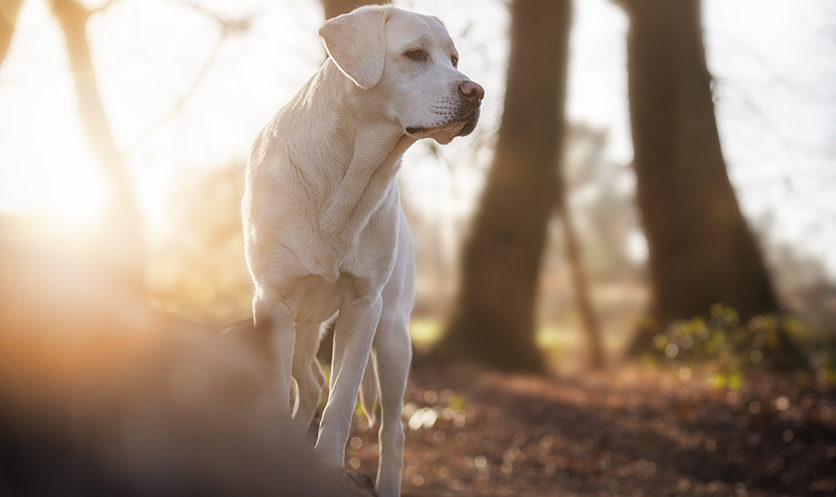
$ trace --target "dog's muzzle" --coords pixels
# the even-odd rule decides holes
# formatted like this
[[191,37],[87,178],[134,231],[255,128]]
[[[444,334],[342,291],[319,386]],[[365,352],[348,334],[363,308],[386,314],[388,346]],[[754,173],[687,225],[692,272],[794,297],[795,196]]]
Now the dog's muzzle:
[[462,104],[461,108],[465,114],[456,120],[465,124],[455,136],[465,136],[471,133],[475,129],[479,116],[481,103],[485,94],[483,87],[472,81],[468,80],[463,82],[459,86],[459,91],[462,98]]
[[430,126],[409,126],[405,128],[406,133],[416,138],[420,138],[440,129],[447,129],[456,134],[450,136],[464,136],[470,134],[475,128],[479,119],[481,103],[484,97],[484,89],[478,84],[469,80],[458,83],[458,91],[459,97],[457,106],[454,114],[445,116],[446,118],[443,122]]

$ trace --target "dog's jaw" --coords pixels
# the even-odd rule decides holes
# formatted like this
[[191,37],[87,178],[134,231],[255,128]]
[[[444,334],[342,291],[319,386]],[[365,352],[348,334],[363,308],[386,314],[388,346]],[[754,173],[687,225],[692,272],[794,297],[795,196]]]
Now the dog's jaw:
[[405,128],[405,134],[406,134],[415,138],[422,138],[430,129],[425,127],[419,126],[409,126]]
[[480,108],[476,107],[470,114],[463,119],[465,124],[464,125],[456,136],[466,136],[470,134],[475,128],[478,122],[480,115]]
[[430,125],[424,125],[406,126],[404,129],[405,134],[415,139],[432,138],[441,144],[447,144],[455,137],[468,135],[474,130],[478,122],[479,116],[479,108],[475,108],[463,116],[460,116],[455,119],[438,124]]
[[479,118],[481,100],[477,101],[464,95],[461,89],[461,85],[457,83],[453,90],[454,94],[435,99],[431,103],[429,109],[429,115],[423,119],[404,127],[404,133],[417,139],[432,138],[442,144],[449,143],[453,138],[470,134],[476,127]]

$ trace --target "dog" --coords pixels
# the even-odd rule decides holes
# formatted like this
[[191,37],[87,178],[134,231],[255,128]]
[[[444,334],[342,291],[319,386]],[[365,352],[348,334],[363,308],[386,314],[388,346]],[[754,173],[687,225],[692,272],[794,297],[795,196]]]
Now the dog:
[[[366,6],[329,20],[318,30],[329,56],[314,75],[257,136],[249,156],[242,207],[246,262],[254,283],[253,312],[254,327],[267,330],[275,356],[277,396],[288,400],[287,414],[297,426],[305,428],[311,420],[325,381],[315,357],[321,324],[335,317],[334,347],[328,399],[323,412],[315,449],[326,461],[342,467],[354,404],[362,381],[365,410],[372,413],[378,388],[381,407],[380,454],[376,488],[381,497],[399,496],[404,438],[401,410],[411,356],[411,345],[407,330],[414,292],[414,258],[412,236],[401,206],[396,178],[402,154],[419,139],[430,138],[442,144],[470,133],[477,124],[484,89],[458,70],[458,53],[441,20],[389,6]],[[290,405],[292,380],[297,384],[296,407]]]

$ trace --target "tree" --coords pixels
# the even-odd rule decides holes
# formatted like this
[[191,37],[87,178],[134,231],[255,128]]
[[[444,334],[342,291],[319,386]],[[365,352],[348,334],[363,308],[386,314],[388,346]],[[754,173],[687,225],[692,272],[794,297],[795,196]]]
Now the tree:
[[546,237],[546,226],[555,205],[558,179],[556,165],[562,151],[563,117],[568,51],[570,16],[570,0],[514,0],[511,5],[511,42],[504,110],[491,168],[469,236],[464,245],[457,307],[436,350],[440,356],[461,358],[501,369],[543,372],[544,366],[536,345],[534,315],[538,276]]
[[[65,41],[75,88],[80,118],[88,144],[103,174],[110,184],[110,204],[106,221],[107,238],[119,245],[114,248],[121,257],[117,262],[120,273],[137,289],[143,286],[144,271],[147,257],[142,217],[130,177],[125,164],[124,157],[117,147],[103,104],[97,82],[86,33],[88,20],[96,11],[87,8],[76,0],[52,0],[53,11],[61,27]],[[109,7],[110,1],[100,8]]]
[[324,11],[324,16],[326,20],[351,11],[356,8],[364,5],[381,4],[388,4],[389,0],[376,1],[372,0],[322,0]]
[[[87,34],[88,21],[91,17],[115,4],[118,0],[110,0],[95,8],[88,8],[79,0],[50,0],[50,4],[61,29],[65,42],[73,80],[79,116],[88,146],[110,188],[109,204],[103,221],[101,243],[108,258],[102,262],[137,290],[144,288],[144,275],[147,258],[143,217],[134,191],[132,178],[126,166],[125,156],[116,144],[99,89]],[[195,89],[219,51],[220,45],[228,35],[246,31],[250,25],[250,17],[234,20],[223,18],[197,3],[182,2],[183,6],[212,18],[221,27],[221,36],[214,50],[191,84],[188,90],[162,118],[155,128],[179,111]],[[5,59],[23,0],[0,0],[0,65]]]
[[637,180],[637,197],[649,251],[649,265],[653,299],[651,314],[655,325],[637,337],[633,351],[639,351],[648,344],[654,328],[662,328],[676,319],[706,314],[714,303],[722,302],[736,309],[744,319],[760,313],[777,311],[778,304],[757,244],[741,212],[728,177],[717,130],[710,86],[712,78],[707,69],[701,31],[700,0],[622,0],[631,22],[628,37],[628,82],[631,120],[635,154],[634,164]]
[[[594,369],[602,369],[605,364],[605,358],[601,336],[600,326],[592,304],[587,275],[584,269],[582,247],[576,230],[568,195],[567,174],[558,174],[556,207],[562,227],[565,243],[566,259],[569,269],[577,308],[588,344],[589,366]],[[586,154],[592,157],[585,157],[582,163],[592,162],[592,158],[601,147],[593,146],[591,151]],[[592,141],[596,144],[603,139],[599,136],[595,136]]]
[[8,51],[22,2],[22,0],[0,0],[0,66],[8,52]]

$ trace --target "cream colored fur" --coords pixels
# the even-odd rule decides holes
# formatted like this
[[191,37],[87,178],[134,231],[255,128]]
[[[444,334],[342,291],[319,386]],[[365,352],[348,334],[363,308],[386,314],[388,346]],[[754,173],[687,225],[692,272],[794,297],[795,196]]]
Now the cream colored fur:
[[[310,423],[325,381],[315,357],[321,324],[336,316],[330,391],[315,448],[328,462],[342,466],[354,404],[364,371],[375,372],[381,405],[380,450],[377,491],[383,497],[400,495],[403,439],[401,408],[411,356],[408,326],[414,291],[414,259],[411,233],[401,208],[396,177],[403,152],[417,140],[429,136],[442,144],[471,131],[477,122],[481,89],[455,68],[456,50],[442,23],[436,19],[391,7],[364,7],[326,22],[319,32],[330,55],[319,70],[262,131],[253,145],[248,164],[243,209],[246,260],[255,285],[253,312],[256,326],[269,327],[278,365],[276,390],[279,397],[289,399],[292,378],[297,382],[297,408],[286,413],[301,430]],[[366,382],[365,397],[375,391]]]

